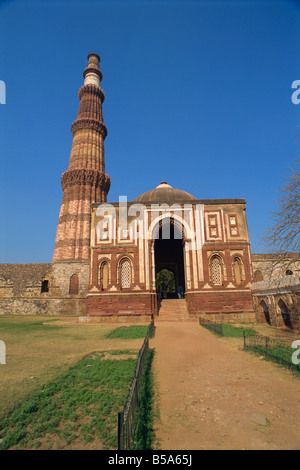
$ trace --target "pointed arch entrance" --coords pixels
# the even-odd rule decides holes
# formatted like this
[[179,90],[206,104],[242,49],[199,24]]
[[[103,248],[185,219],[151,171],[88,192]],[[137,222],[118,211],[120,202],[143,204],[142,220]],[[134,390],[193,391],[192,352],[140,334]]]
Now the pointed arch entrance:
[[266,321],[270,326],[270,317],[269,310],[268,306],[264,300],[261,300],[260,305],[262,311],[264,315]]
[[154,253],[155,271],[156,289],[159,289],[159,273],[173,273],[174,283],[170,282],[170,287],[165,291],[166,297],[164,298],[178,298],[177,293],[177,288],[182,287],[184,293],[185,291],[185,273],[184,250],[184,242],[182,225],[177,221],[171,218],[168,218],[160,220],[154,233]]
[[291,329],[292,327],[290,315],[289,309],[288,308],[284,301],[281,298],[278,303],[279,310],[282,316],[282,317],[284,324],[286,327]]

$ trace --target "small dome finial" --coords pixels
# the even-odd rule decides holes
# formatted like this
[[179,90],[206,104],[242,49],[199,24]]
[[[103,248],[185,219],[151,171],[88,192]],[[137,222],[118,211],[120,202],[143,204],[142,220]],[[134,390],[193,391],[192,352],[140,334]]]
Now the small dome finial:
[[156,188],[156,189],[163,188],[165,189],[166,187],[168,188],[172,188],[166,181],[162,181]]

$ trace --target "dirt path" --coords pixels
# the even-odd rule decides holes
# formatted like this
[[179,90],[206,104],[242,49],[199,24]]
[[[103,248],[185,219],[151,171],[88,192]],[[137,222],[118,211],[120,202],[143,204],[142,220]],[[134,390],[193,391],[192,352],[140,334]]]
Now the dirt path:
[[291,373],[248,353],[238,349],[237,344],[225,338],[219,338],[195,323],[157,322],[155,338],[151,340],[151,347],[155,348],[155,355],[153,365],[156,393],[156,399],[160,414],[155,423],[156,436],[161,450],[232,449],[300,449],[300,380],[293,377]]

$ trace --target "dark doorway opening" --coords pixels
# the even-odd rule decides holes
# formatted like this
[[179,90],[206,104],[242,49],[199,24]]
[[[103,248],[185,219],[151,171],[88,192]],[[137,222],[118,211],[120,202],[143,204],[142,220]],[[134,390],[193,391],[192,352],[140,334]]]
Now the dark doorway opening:
[[158,232],[155,242],[155,267],[156,285],[157,291],[159,288],[160,279],[159,273],[163,273],[163,270],[173,273],[174,279],[174,283],[170,282],[170,287],[165,292],[166,298],[178,298],[177,289],[180,285],[185,293],[185,284],[184,261],[183,247],[184,243],[182,236],[182,231],[177,228],[172,220],[167,224],[161,225]]
[[281,298],[278,303],[279,308],[282,316],[283,321],[286,327],[291,329],[292,327],[290,316],[290,314],[288,308]]
[[269,310],[267,305],[263,299],[260,304],[261,307],[264,313],[266,322],[270,325],[270,319]]

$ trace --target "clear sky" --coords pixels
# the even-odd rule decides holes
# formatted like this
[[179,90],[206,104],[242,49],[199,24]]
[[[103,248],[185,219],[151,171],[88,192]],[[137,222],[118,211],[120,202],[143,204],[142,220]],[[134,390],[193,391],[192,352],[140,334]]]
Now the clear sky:
[[174,187],[188,191],[199,199],[220,198],[245,198],[252,253],[262,253],[271,250],[259,242],[271,220],[283,178],[299,154],[300,105],[292,104],[292,82],[300,79],[300,1],[286,0],[191,1],[187,0],[119,1],[25,1],[0,2],[0,79],[6,84],[6,105],[0,104],[0,140],[1,144],[0,181],[0,263],[51,262],[62,195],[60,183],[61,174],[67,169],[72,142],[71,124],[76,119],[79,102],[77,93],[83,82],[82,73],[87,64],[87,54],[93,50],[101,56],[100,66],[103,74],[102,87],[106,95],[103,110],[108,135],[105,141],[106,169],[113,183],[107,199],[115,203],[122,194],[131,200],[165,180]]

